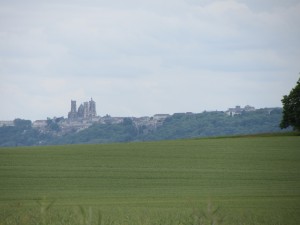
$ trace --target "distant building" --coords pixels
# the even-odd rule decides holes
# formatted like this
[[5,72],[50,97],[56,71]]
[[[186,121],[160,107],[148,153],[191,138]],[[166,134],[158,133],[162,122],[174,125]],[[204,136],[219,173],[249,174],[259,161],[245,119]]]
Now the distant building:
[[255,107],[247,105],[248,106],[246,106],[243,108],[240,107],[242,106],[237,106],[234,108],[229,108],[225,113],[230,116],[233,116],[242,114],[242,112],[248,112],[257,110],[255,108]]
[[159,120],[163,120],[167,118],[167,117],[171,117],[170,116],[169,114],[155,114],[153,117],[153,119]]
[[79,118],[83,118],[84,116],[84,108],[83,104],[81,104],[78,109],[77,115]]
[[90,119],[97,116],[96,109],[96,102],[91,98],[92,99],[88,102],[85,102],[79,106],[78,110],[77,112],[76,101],[72,100],[71,101],[71,110],[68,114],[68,119]]
[[0,121],[0,127],[7,126],[14,126],[14,121]]
[[68,114],[68,118],[71,119],[76,119],[78,116],[77,112],[76,101],[71,100],[71,110]]
[[255,111],[256,110],[255,107],[247,105],[244,107],[244,111],[248,112],[251,111]]
[[96,109],[96,105],[95,101],[93,101],[92,97],[90,102],[89,100],[88,108],[89,107],[88,113],[88,117],[95,117],[97,116]]
[[89,114],[89,106],[88,102],[84,102],[83,105],[84,113],[83,114],[83,118],[88,118]]
[[39,128],[39,129],[43,128],[47,126],[47,120],[37,120],[33,122],[32,127],[35,128]]

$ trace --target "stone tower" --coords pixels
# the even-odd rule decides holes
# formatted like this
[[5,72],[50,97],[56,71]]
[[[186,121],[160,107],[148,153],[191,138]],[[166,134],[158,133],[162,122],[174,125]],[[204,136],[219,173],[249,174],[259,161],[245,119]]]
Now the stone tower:
[[93,117],[97,116],[96,111],[96,105],[95,101],[93,101],[92,97],[91,100],[89,102],[89,117]]
[[68,114],[68,119],[73,119],[77,118],[77,112],[76,101],[72,100],[71,101],[71,110]]
[[84,102],[83,104],[84,108],[83,118],[88,118],[89,116],[89,106],[88,102]]
[[84,116],[84,108],[83,104],[81,104],[78,109],[78,114],[77,112],[78,118],[83,118]]
[[97,116],[96,109],[96,102],[91,98],[91,99],[89,102],[85,102],[79,106],[78,110],[77,112],[76,101],[71,100],[71,110],[68,114],[68,119],[87,119],[92,118]]

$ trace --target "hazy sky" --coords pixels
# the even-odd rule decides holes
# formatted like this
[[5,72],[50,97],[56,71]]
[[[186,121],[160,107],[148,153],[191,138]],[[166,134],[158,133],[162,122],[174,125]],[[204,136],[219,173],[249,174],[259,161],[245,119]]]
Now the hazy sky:
[[288,93],[295,85],[300,75],[300,0],[142,0],[8,0],[0,0],[0,120],[11,120],[15,118],[21,118],[33,120],[56,116],[67,116],[71,99],[77,100],[77,105],[93,97],[97,104],[97,113],[102,116],[108,114],[115,116],[150,116],[157,113],[198,112],[205,110],[225,110],[229,107],[249,105],[257,107],[280,107],[282,96]]

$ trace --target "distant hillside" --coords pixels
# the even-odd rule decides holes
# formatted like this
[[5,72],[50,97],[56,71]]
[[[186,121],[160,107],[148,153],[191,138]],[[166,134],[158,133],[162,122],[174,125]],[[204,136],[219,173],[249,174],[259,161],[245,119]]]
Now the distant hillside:
[[157,127],[157,129],[150,130],[145,126],[136,126],[130,118],[125,118],[121,124],[95,124],[88,128],[82,131],[70,134],[51,140],[51,144],[64,144],[87,143],[102,143],[121,142],[142,141],[165,140],[200,137],[219,136],[230,135],[247,134],[266,133],[279,132],[283,131],[278,127],[282,117],[282,109],[275,109],[271,111],[268,109],[262,109],[251,112],[243,112],[241,115],[229,116],[222,112],[205,112],[196,114],[188,113],[178,113],[166,118],[161,126]]
[[32,127],[30,121],[15,120],[15,127],[0,127],[0,146],[46,145],[68,144],[87,143],[103,143],[124,142],[143,141],[164,140],[188,138],[232,135],[266,133],[279,132],[283,131],[278,127],[282,117],[282,109],[277,108],[275,109],[263,109],[247,112],[243,112],[238,115],[230,116],[222,112],[206,112],[194,114],[195,113],[177,113],[165,119],[162,124],[155,129],[142,125],[138,125],[130,118],[124,118],[122,123],[114,124],[109,123],[105,124],[96,123],[86,129],[79,131],[73,131],[63,135],[58,135],[59,126],[50,122],[48,125],[49,132],[42,132]]
[[221,112],[205,112],[197,114],[176,114],[166,119],[163,126],[159,127],[155,132],[144,137],[147,140],[178,139],[183,138],[218,136],[244,134],[266,133],[271,132],[278,132],[283,131],[278,127],[282,117],[282,109],[275,109],[271,111],[264,109],[260,109],[252,112],[244,112],[239,115],[229,116]]
[[34,129],[32,126],[32,121],[28,120],[15,119],[12,124],[12,125],[7,126],[7,125],[0,127],[0,146],[26,146],[39,145],[45,143],[49,142],[48,141],[53,139],[53,135],[40,132],[38,129]]

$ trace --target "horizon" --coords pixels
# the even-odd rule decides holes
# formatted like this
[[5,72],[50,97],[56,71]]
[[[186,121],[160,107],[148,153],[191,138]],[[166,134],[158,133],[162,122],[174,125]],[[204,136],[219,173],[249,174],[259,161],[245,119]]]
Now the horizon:
[[[175,114],[185,113],[189,113],[198,114],[206,112],[226,112],[230,109],[238,107],[244,108],[247,106],[254,107],[256,111],[257,110],[262,109],[281,108],[282,110],[282,105],[281,107],[277,106],[271,107],[260,107],[258,108],[252,105],[234,105],[236,106],[228,107],[224,110],[217,110],[219,109],[213,110],[204,110],[200,112],[186,111],[175,112],[167,113],[162,113],[158,112],[150,115],[150,114],[138,116],[130,115],[112,115],[108,113],[101,115],[98,114],[94,117],[103,117],[107,116],[114,117],[132,118],[151,117],[156,115],[165,114],[169,115],[171,116]],[[36,121],[43,120],[47,120],[48,118],[52,119],[57,118],[61,118],[68,119],[68,113],[71,111],[69,111],[65,114],[67,115],[57,115],[51,116],[53,117],[48,116],[44,118],[33,119],[29,118],[25,118],[17,117],[12,119],[8,119],[8,120],[0,118],[0,121],[13,121],[16,119],[29,120],[33,122]],[[76,103],[78,102],[75,99]],[[97,105],[97,102],[95,100],[96,104]],[[96,112],[97,110],[97,106],[96,107]],[[78,106],[77,109],[78,111]]]
[[70,109],[70,99],[75,99],[79,102],[84,102],[92,96],[97,104],[97,114],[102,115],[142,117],[159,113],[168,114],[183,112],[224,111],[231,107],[250,105],[256,108],[270,107],[282,107],[281,100],[296,84],[299,78],[300,41],[300,2],[296,0],[279,1],[267,0],[263,2],[256,0],[181,0],[169,1],[147,0],[143,1],[131,0],[124,2],[119,0],[105,1],[88,0],[84,2],[64,0],[28,1],[0,1],[0,80],[0,120],[11,120],[18,118],[37,120],[57,116],[67,116]]

